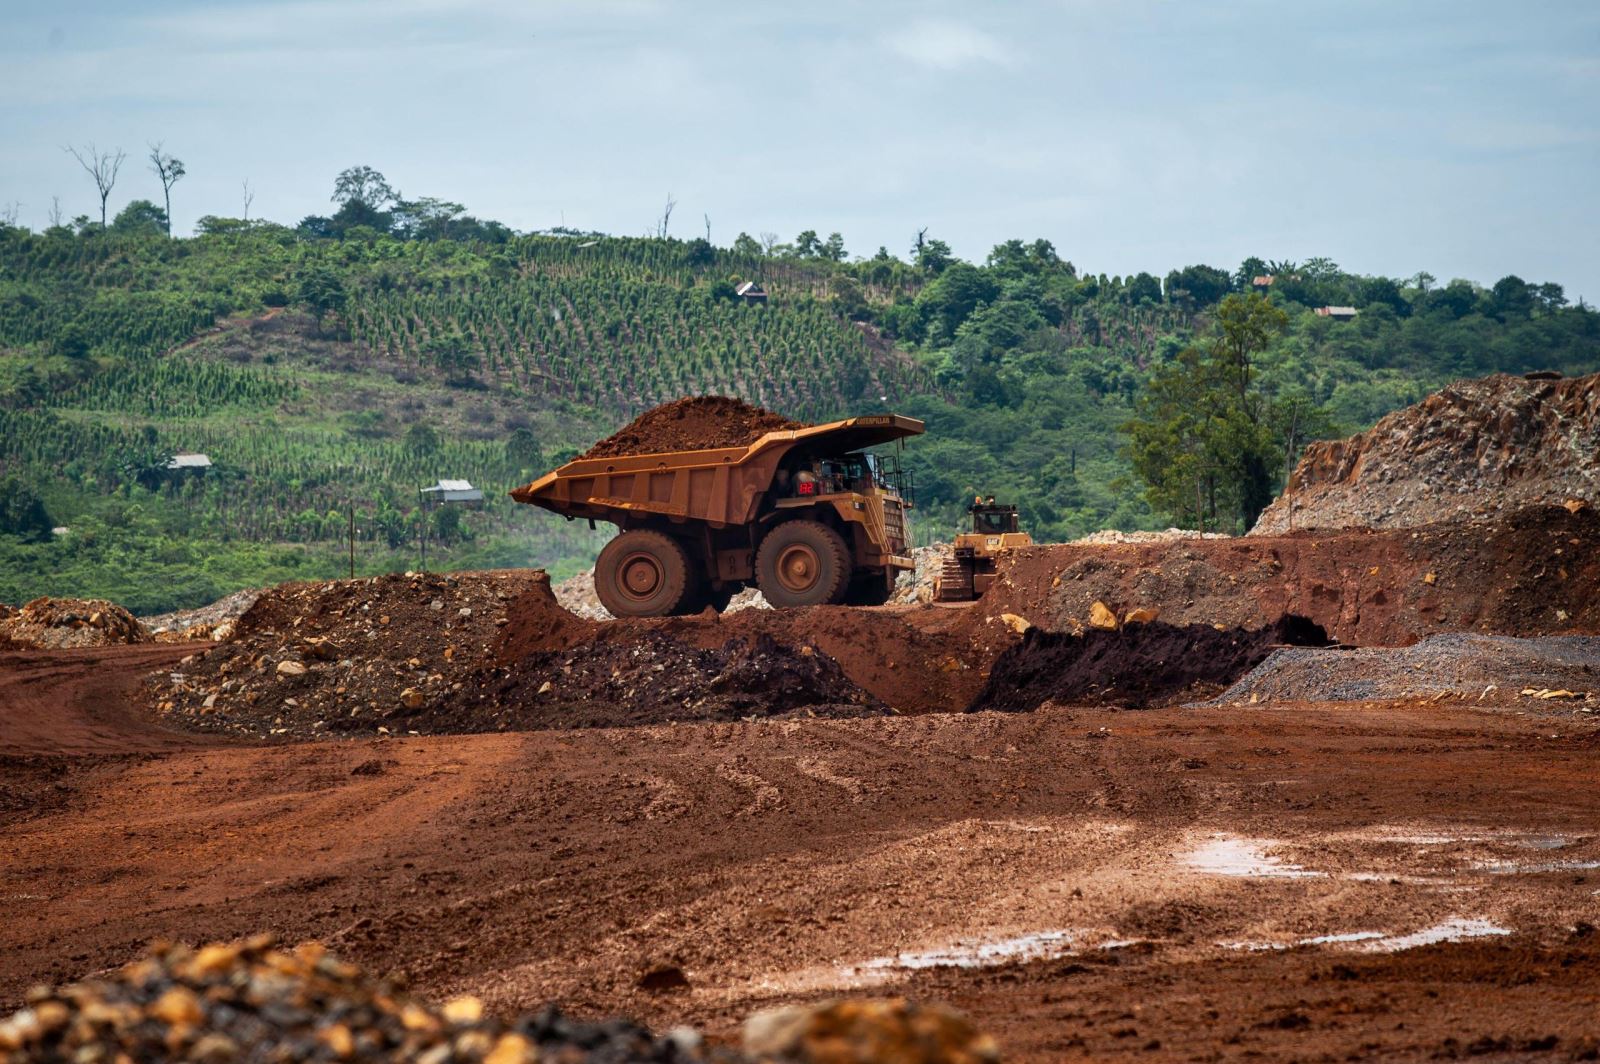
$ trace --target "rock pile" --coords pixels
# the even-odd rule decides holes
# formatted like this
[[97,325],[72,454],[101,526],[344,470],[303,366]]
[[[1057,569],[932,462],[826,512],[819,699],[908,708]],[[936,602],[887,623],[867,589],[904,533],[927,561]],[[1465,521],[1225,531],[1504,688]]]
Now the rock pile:
[[552,626],[575,620],[555,606],[543,572],[511,571],[461,574],[393,574],[367,579],[285,585],[265,591],[238,620],[232,637],[185,660],[176,671],[159,674],[147,682],[156,710],[200,730],[301,738],[338,733],[390,733],[432,729],[425,721],[426,711],[469,684],[508,625],[513,602],[526,613],[521,623],[533,624],[542,605]]
[[744,447],[768,432],[804,428],[804,424],[733,398],[717,396],[701,396],[680,399],[656,407],[644,413],[614,434],[598,442],[581,455],[580,459],[616,457],[665,451]]
[[551,1008],[506,1023],[487,1016],[478,1000],[462,996],[435,1008],[309,944],[288,951],[276,949],[268,936],[233,945],[211,945],[195,950],[169,944],[106,977],[30,994],[26,1007],[0,1023],[0,1062],[189,1060],[208,1062],[373,1060],[427,1062],[487,1061],[496,1064],[535,1064],[539,1061],[685,1062],[703,1060],[700,1037],[688,1031],[663,1039],[626,1020],[597,1024],[573,1022]]
[[570,1020],[551,1006],[506,1021],[488,1014],[478,999],[464,995],[436,1005],[409,995],[400,987],[339,960],[315,942],[280,950],[269,935],[199,948],[160,943],[146,956],[104,977],[29,993],[25,1007],[0,1020],[0,1064],[177,1060],[212,1062],[380,1060],[416,1064],[695,1064],[702,1061],[736,1064],[994,1064],[1000,1059],[996,1042],[957,1013],[895,999],[838,1001],[774,1009],[750,1017],[744,1029],[744,1052],[710,1045],[698,1031],[682,1026],[661,1037],[623,1018],[595,1023]]
[[1363,527],[1381,529],[1417,526],[1460,517],[1482,518],[1528,506],[1600,501],[1600,374],[1562,380],[1501,375],[1453,383],[1417,404],[1384,417],[1371,430],[1344,440],[1317,442],[1308,447],[1283,493],[1260,517],[1251,535],[1277,535],[1293,530]]
[[58,649],[147,643],[152,641],[150,632],[123,607],[104,600],[56,599],[42,597],[28,602],[19,609],[0,607],[0,639],[25,647],[44,649]]

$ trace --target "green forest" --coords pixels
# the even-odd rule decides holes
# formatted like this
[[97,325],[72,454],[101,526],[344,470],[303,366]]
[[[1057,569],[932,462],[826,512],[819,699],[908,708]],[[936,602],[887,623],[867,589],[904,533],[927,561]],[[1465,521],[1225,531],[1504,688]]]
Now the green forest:
[[[42,594],[107,596],[142,614],[202,604],[238,588],[283,580],[414,568],[425,531],[431,568],[544,565],[558,578],[587,566],[606,535],[507,500],[505,492],[571,457],[645,408],[685,394],[731,394],[806,421],[888,409],[926,419],[929,432],[905,448],[917,487],[919,540],[947,539],[974,491],[1017,503],[1036,539],[1063,540],[1102,528],[1196,527],[1242,532],[1277,490],[1307,440],[1355,432],[1450,380],[1496,372],[1600,370],[1600,314],[1567,300],[1560,284],[1506,276],[1486,286],[1470,281],[1352,275],[1325,258],[1179,266],[1160,276],[1095,274],[1044,240],[1008,240],[974,263],[923,231],[901,253],[850,254],[841,235],[739,236],[724,248],[703,237],[626,237],[562,230],[520,234],[444,200],[400,198],[377,171],[357,166],[336,178],[331,213],[292,224],[206,216],[189,238],[169,234],[165,207],[142,199],[99,221],[84,217],[37,232],[0,223],[0,600],[16,602]],[[442,478],[467,479],[486,492],[482,508],[421,508],[419,489]],[[210,469],[168,468],[178,453],[205,453]],[[758,281],[769,298],[753,303],[736,292],[741,282]]]

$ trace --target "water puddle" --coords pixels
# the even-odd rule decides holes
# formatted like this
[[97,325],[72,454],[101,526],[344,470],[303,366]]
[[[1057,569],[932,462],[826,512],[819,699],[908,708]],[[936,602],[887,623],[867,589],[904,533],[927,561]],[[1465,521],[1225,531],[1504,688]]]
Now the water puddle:
[[1396,952],[1439,943],[1464,941],[1473,938],[1506,936],[1513,932],[1484,919],[1472,918],[1452,918],[1436,925],[1407,935],[1381,937],[1366,944],[1361,948],[1375,952]]
[[1600,869],[1600,861],[1590,860],[1570,860],[1529,863],[1509,862],[1483,862],[1473,865],[1476,870],[1498,875],[1525,874],[1549,872],[1582,871]]
[[1445,942],[1456,942],[1474,938],[1504,936],[1513,932],[1484,919],[1453,917],[1434,926],[1407,934],[1400,935],[1377,931],[1361,931],[1313,936],[1289,942],[1239,941],[1220,941],[1215,944],[1224,949],[1247,952],[1278,951],[1301,947],[1329,946],[1344,947],[1367,952],[1397,952]]
[[1324,873],[1306,869],[1272,856],[1266,852],[1267,848],[1278,844],[1270,840],[1255,840],[1224,834],[1212,835],[1211,840],[1186,855],[1184,861],[1189,867],[1207,874],[1240,877],[1263,878],[1298,878],[1321,877]]
[[959,942],[948,947],[928,951],[906,952],[872,959],[844,969],[847,974],[897,969],[910,970],[944,967],[967,968],[982,968],[1014,962],[1052,959],[1068,954],[1081,939],[1081,933],[1068,930],[1052,930],[1032,933],[1000,940]]

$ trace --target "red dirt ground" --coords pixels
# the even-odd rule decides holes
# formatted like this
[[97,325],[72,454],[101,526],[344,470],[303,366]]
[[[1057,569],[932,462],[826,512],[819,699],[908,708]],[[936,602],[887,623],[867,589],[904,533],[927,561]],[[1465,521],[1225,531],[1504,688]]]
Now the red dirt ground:
[[[955,714],[260,745],[165,733],[129,709],[137,675],[193,648],[163,646],[7,654],[0,662],[0,750],[49,771],[12,773],[0,846],[0,1004],[14,1006],[31,983],[66,980],[128,960],[156,936],[199,941],[273,930],[289,941],[317,937],[370,969],[401,972],[425,995],[475,992],[506,1012],[554,999],[580,1014],[630,1013],[659,1027],[688,1020],[726,1036],[757,1006],[829,995],[907,993],[960,1006],[1001,1039],[1008,1060],[1139,1059],[1594,1059],[1600,956],[1592,929],[1600,880],[1600,795],[1593,783],[1600,738],[1591,722],[1419,703],[1169,710],[1049,709],[1027,714]],[[690,988],[661,994],[638,989],[639,974],[662,961],[682,966]],[[1439,926],[1473,926],[1489,937],[1406,949]],[[987,945],[988,967],[927,967],[933,954],[970,956]],[[1017,942],[1045,942],[1049,956],[1028,955]]]

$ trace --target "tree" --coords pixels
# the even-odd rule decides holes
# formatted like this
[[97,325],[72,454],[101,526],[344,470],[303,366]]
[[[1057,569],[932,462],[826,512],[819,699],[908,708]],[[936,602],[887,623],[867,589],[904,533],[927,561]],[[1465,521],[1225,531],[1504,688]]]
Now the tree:
[[149,159],[152,171],[158,178],[163,188],[164,200],[164,215],[166,222],[165,232],[170,238],[171,232],[171,224],[170,189],[186,175],[186,168],[181,160],[163,151],[163,145],[159,142],[149,146]]
[[113,152],[100,152],[92,142],[80,149],[70,146],[64,148],[91,177],[96,186],[100,202],[100,225],[103,230],[107,224],[107,201],[116,182],[120,168],[126,157],[122,149],[118,148]]
[[508,463],[519,470],[525,470],[539,467],[544,459],[538,439],[530,429],[520,426],[512,432],[505,442],[505,454]]
[[1176,302],[1188,299],[1196,309],[1211,305],[1226,296],[1232,287],[1232,278],[1225,272],[1212,266],[1194,265],[1169,272],[1165,279],[1165,289],[1167,300]]
[[809,229],[801,232],[794,240],[794,253],[797,257],[806,258],[814,258],[819,257],[822,247],[817,231]]
[[1292,449],[1316,419],[1303,405],[1277,417],[1256,385],[1254,363],[1286,326],[1287,314],[1261,295],[1228,295],[1217,307],[1211,339],[1203,346],[1186,347],[1173,362],[1155,371],[1137,406],[1135,418],[1122,427],[1130,441],[1126,451],[1136,474],[1146,483],[1146,501],[1181,523],[1191,520],[1203,528],[1220,524],[1225,514],[1232,514],[1237,530],[1248,530],[1271,499],[1280,441],[1274,427],[1286,429],[1292,437],[1282,443]]
[[325,315],[330,312],[338,312],[345,306],[347,296],[340,275],[328,267],[319,265],[311,268],[301,276],[298,288],[298,300],[313,312],[320,332]]
[[49,537],[53,524],[41,498],[21,476],[13,474],[0,480],[0,534],[16,536],[25,540],[43,540]]
[[842,235],[838,232],[831,232],[822,247],[820,253],[821,257],[833,262],[843,262],[847,256]]
[[436,454],[440,447],[440,437],[434,428],[423,422],[417,422],[408,429],[404,439],[405,448],[414,455],[427,456]]
[[946,242],[936,239],[925,239],[926,229],[918,232],[917,242],[913,249],[914,263],[918,268],[930,273],[939,274],[955,261],[950,247]]
[[396,200],[398,196],[382,174],[371,167],[363,165],[349,168],[341,172],[337,177],[331,201],[343,206],[356,202],[374,211],[380,211]]
[[131,202],[118,214],[111,224],[111,231],[127,234],[158,235],[170,235],[170,225],[166,212],[149,200],[139,199]]

